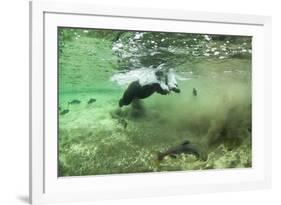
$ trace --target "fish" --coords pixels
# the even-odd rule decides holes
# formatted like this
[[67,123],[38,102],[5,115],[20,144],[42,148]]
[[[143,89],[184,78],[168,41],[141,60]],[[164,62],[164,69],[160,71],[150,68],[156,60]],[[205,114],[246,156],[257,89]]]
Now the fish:
[[79,104],[82,102],[79,100],[73,99],[75,100],[73,100],[67,103],[70,105]]
[[118,123],[122,125],[124,129],[126,129],[128,124],[128,122],[123,118],[119,118],[118,121]]
[[96,100],[96,99],[92,98],[88,100],[90,101],[87,102],[87,104],[91,104],[97,101]]
[[247,129],[250,134],[252,131],[252,127],[248,127]]
[[68,109],[63,110],[61,113],[60,111],[60,115],[64,115],[70,112],[70,110]]
[[200,157],[200,153],[199,148],[196,144],[190,143],[190,141],[189,140],[185,140],[185,141],[181,143],[181,144],[171,148],[164,152],[158,152],[157,156],[157,160],[160,161],[162,161],[166,156],[170,156],[174,158],[178,155],[183,153],[184,154],[189,154],[193,155],[197,158],[199,159]]
[[194,87],[193,89],[193,95],[196,96],[197,96],[197,91]]

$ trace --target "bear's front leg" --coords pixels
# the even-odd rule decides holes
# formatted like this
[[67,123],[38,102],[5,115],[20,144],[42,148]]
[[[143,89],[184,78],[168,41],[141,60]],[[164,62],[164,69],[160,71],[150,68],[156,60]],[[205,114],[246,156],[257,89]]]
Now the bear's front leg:
[[176,93],[180,93],[182,91],[178,88],[176,87],[172,87],[174,88],[170,89]]

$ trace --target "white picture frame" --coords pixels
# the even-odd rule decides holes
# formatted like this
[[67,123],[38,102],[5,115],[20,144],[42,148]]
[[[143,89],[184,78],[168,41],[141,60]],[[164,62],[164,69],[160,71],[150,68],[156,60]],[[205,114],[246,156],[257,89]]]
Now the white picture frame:
[[[182,10],[168,10],[145,8],[129,8],[101,6],[88,4],[51,2],[45,1],[30,2],[30,134],[30,203],[35,204],[41,204],[55,202],[67,202],[135,197],[156,196],[214,192],[223,191],[233,191],[266,188],[271,187],[271,18],[264,16],[194,12]],[[57,121],[56,102],[57,78],[56,69],[57,45],[56,28],[60,26],[67,26],[91,28],[106,28],[117,29],[185,32],[242,35],[253,35],[252,79],[253,91],[253,168],[243,169],[195,171],[136,174],[110,175],[79,177],[57,177],[57,133],[56,129]]]

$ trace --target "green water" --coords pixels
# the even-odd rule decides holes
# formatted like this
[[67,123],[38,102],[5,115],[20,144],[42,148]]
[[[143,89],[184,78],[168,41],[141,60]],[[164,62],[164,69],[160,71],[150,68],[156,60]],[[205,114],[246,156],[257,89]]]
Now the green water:
[[[98,30],[90,30],[61,28],[59,34],[59,109],[59,176],[70,176],[165,171],[237,168],[251,167],[251,134],[249,130],[251,126],[251,37],[202,35],[197,34],[141,33]],[[144,67],[156,68],[162,63],[174,68],[177,73],[189,80],[178,80],[178,85],[181,90],[180,94],[174,93],[164,96],[156,93],[142,101],[143,110],[139,111],[130,106],[119,108],[118,102],[127,86],[111,80],[113,76]],[[194,155],[182,154],[174,158],[167,156],[161,162],[157,162],[157,154],[181,143],[187,139],[200,146],[200,154],[205,157],[198,159]],[[82,102],[78,104],[68,104],[75,99]],[[86,103],[92,98],[97,99],[92,104]],[[197,97],[192,92],[194,87],[197,91]],[[65,110],[69,110],[65,115],[61,112]]]

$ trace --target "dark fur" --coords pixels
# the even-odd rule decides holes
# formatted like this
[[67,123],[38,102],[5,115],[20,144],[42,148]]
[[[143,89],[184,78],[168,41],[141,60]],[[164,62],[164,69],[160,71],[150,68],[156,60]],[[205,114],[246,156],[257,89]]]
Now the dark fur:
[[162,95],[164,95],[168,94],[168,91],[166,91],[161,88],[159,83],[155,83],[142,86],[140,85],[138,81],[133,81],[128,87],[124,93],[122,98],[119,101],[119,107],[123,107],[122,106],[131,104],[131,102],[135,99],[142,99],[146,98],[150,96],[154,93],[156,92]]

